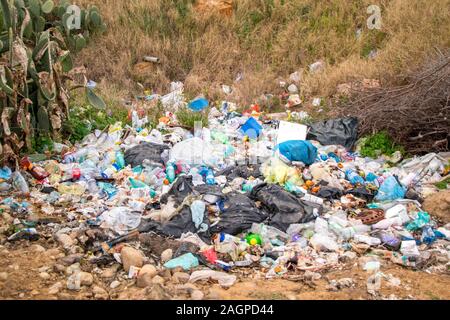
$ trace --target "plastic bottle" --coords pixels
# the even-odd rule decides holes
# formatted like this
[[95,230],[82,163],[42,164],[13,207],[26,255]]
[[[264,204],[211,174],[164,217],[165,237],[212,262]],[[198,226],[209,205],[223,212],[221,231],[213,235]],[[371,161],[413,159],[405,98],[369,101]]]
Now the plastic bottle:
[[196,167],[190,169],[189,174],[190,175],[192,176],[192,181],[194,186],[195,186],[199,185],[204,184],[203,178],[199,172],[198,168],[194,168]]
[[367,244],[371,246],[376,246],[381,244],[381,240],[380,239],[368,236],[366,235],[356,234],[355,233],[354,240],[358,242]]
[[357,225],[345,228],[342,229],[340,234],[343,239],[346,240],[352,239],[356,234],[363,234],[369,232],[371,229],[371,227],[363,224],[359,225]]
[[120,170],[124,168],[125,168],[125,161],[123,153],[120,151],[116,151],[115,156],[115,164],[116,164],[118,169]]
[[175,179],[176,175],[175,174],[175,169],[173,164],[172,163],[168,163],[166,169],[166,175],[169,182],[172,183]]
[[206,176],[206,184],[210,185],[214,185],[216,183],[213,171],[212,169],[208,169]]
[[21,167],[29,172],[34,178],[38,180],[42,180],[49,176],[50,174],[45,171],[42,167],[36,166],[30,161],[28,157],[24,157],[20,162]]
[[130,176],[129,181],[132,189],[133,188],[148,188],[148,185],[147,185],[143,182],[139,180],[135,179],[131,177]]
[[12,184],[15,190],[19,191],[23,193],[29,193],[30,191],[27,183],[25,179],[21,174],[19,171],[14,171],[16,172],[12,173]]
[[88,190],[90,194],[97,194],[99,192],[99,188],[98,188],[96,180],[93,178],[88,178]]
[[373,229],[387,229],[392,226],[402,226],[403,224],[403,222],[401,218],[399,217],[393,217],[395,218],[384,219],[380,221],[373,225],[372,226]]
[[60,184],[58,187],[58,192],[62,194],[67,194],[80,196],[85,193],[85,188],[83,184],[79,183],[71,183],[69,184]]

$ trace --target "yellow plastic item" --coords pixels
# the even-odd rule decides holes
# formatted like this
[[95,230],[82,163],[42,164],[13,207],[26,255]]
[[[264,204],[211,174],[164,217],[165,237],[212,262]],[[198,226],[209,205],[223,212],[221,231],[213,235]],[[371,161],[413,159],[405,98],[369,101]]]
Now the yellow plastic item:
[[273,157],[267,162],[263,165],[262,171],[266,182],[270,183],[274,183],[278,184],[283,185],[287,182],[289,182],[299,186],[303,184],[303,181],[296,168],[288,166],[284,163],[277,157]]

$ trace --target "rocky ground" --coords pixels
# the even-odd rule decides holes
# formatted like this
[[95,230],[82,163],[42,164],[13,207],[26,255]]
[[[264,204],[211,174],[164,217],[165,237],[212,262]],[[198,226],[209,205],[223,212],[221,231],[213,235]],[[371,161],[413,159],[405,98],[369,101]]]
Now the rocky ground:
[[[234,273],[239,278],[231,288],[223,288],[215,281],[188,283],[189,274],[179,270],[163,270],[158,267],[153,259],[144,257],[141,252],[130,247],[122,250],[122,264],[112,262],[104,266],[94,265],[85,259],[90,254],[84,254],[73,238],[67,238],[55,240],[51,237],[47,239],[42,238],[35,242],[24,240],[13,243],[5,242],[0,247],[0,299],[101,299],[221,299],[346,299],[450,299],[450,275],[446,269],[439,268],[430,273],[422,271],[416,271],[383,261],[381,270],[386,277],[382,279],[380,290],[374,295],[367,293],[367,278],[371,275],[360,267],[359,260],[364,258],[356,256],[340,263],[338,267],[326,270],[304,271],[291,271],[287,279],[264,279],[265,270],[252,268],[240,269]],[[131,265],[144,265],[137,279],[129,279],[125,269]],[[80,277],[80,289],[76,288],[76,274]],[[163,257],[171,252],[163,252]]]

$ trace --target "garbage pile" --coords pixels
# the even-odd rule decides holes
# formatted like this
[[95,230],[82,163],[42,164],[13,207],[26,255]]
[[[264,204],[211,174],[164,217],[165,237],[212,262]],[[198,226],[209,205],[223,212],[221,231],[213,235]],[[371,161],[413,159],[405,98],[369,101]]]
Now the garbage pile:
[[[130,278],[138,278],[138,285],[144,284],[156,274],[139,259],[130,259],[138,248],[139,254],[154,258],[162,268],[189,270],[191,283],[203,279],[213,279],[223,286],[232,286],[236,280],[234,272],[242,268],[256,268],[264,271],[266,278],[283,277],[304,272],[321,272],[358,257],[363,269],[374,273],[369,282],[372,291],[381,278],[380,267],[386,260],[407,267],[445,273],[449,266],[450,224],[442,225],[421,209],[421,203],[424,197],[436,191],[433,184],[448,174],[448,156],[434,153],[403,160],[400,155],[375,159],[363,158],[351,151],[357,140],[357,121],[351,118],[337,119],[316,123],[309,127],[295,123],[260,118],[231,111],[225,101],[220,109],[213,107],[209,115],[209,128],[198,126],[194,132],[162,123],[151,131],[137,112],[133,112],[133,126],[124,126],[118,123],[107,130],[93,132],[73,148],[58,144],[54,148],[61,155],[50,159],[40,159],[31,155],[20,160],[20,170],[6,167],[0,169],[0,209],[14,218],[14,233],[9,228],[7,240],[12,242],[23,239],[35,241],[41,236],[53,237],[71,253],[82,251],[91,263],[102,266],[117,262],[122,263]],[[78,272],[68,278],[68,287],[77,289],[82,282]],[[73,243],[79,244],[74,252],[70,252]],[[201,100],[193,105],[207,106]]]

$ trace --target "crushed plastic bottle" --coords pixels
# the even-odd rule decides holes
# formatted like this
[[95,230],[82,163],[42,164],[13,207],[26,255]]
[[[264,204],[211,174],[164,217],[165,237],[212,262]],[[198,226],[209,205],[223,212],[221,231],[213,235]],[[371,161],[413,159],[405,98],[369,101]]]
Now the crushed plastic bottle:
[[28,184],[25,179],[19,171],[14,171],[16,172],[12,173],[12,185],[14,188],[14,189],[23,193],[28,193],[30,192]]

